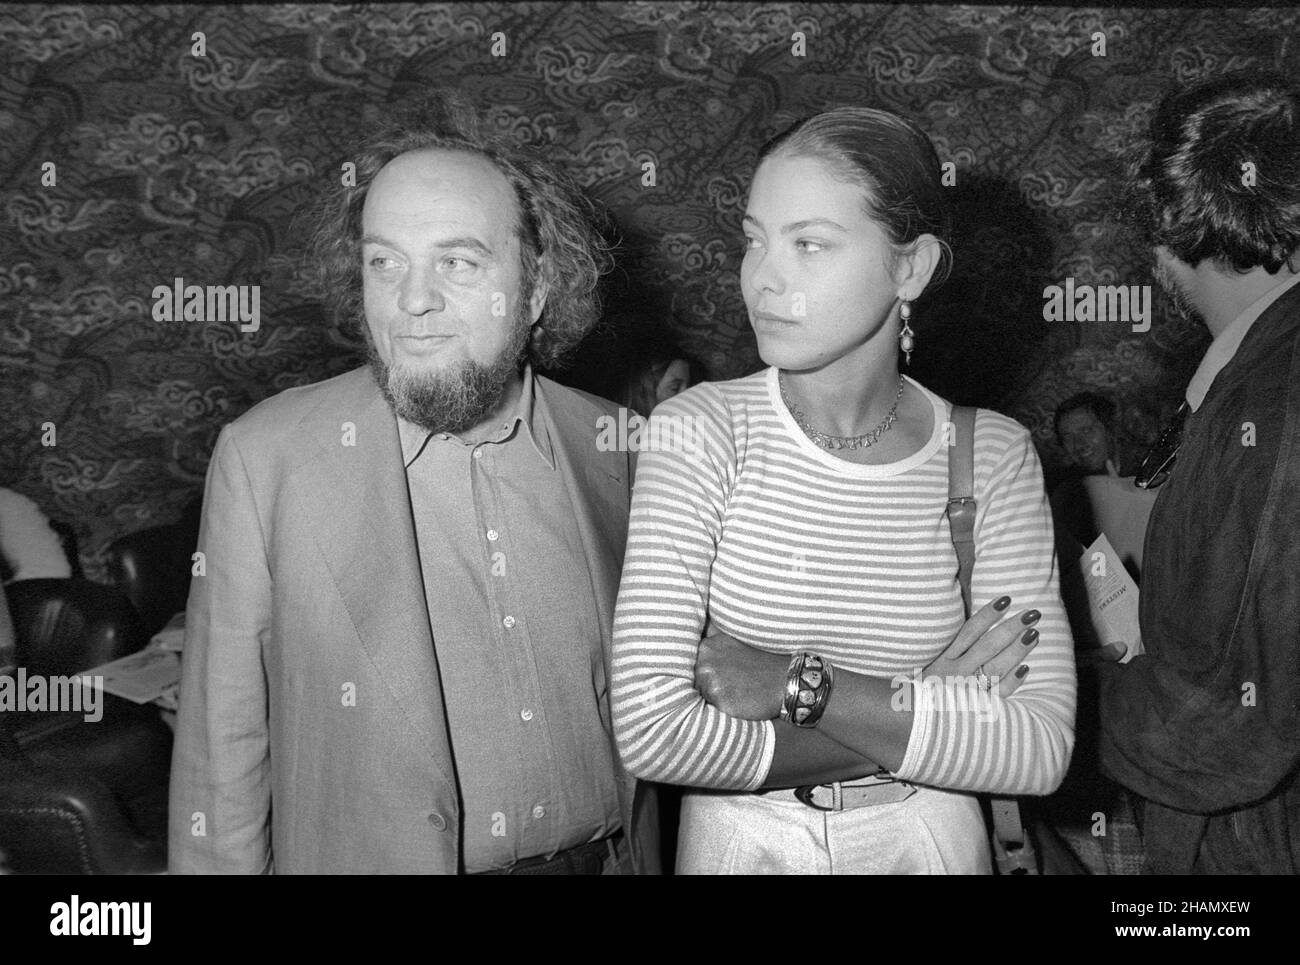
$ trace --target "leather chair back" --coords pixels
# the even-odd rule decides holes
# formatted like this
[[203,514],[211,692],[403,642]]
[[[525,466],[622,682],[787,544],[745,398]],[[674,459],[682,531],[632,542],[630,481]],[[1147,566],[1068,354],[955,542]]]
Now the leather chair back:
[[120,538],[108,546],[108,576],[127,596],[140,614],[146,637],[150,637],[165,626],[172,616],[186,607],[192,571],[192,557],[198,542],[200,502],[190,503],[179,522],[144,529]]
[[78,579],[33,579],[14,582],[5,587],[15,631],[17,666],[26,667],[30,674],[71,675],[136,651],[147,644],[149,637],[131,603],[117,588]]

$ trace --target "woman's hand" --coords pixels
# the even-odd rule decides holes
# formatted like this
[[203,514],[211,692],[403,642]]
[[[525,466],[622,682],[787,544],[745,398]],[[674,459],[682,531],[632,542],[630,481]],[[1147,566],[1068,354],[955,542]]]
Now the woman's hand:
[[1038,643],[1038,631],[1034,628],[1041,614],[1036,610],[1023,611],[1017,618],[1004,620],[1003,615],[1010,608],[1011,599],[1005,596],[984,606],[966,622],[950,644],[925,670],[925,675],[979,680],[981,671],[984,677],[997,681],[997,691],[1001,697],[1007,697],[1019,687],[1029,670],[1022,660]]
[[695,686],[708,703],[729,716],[750,720],[768,720],[779,716],[790,659],[789,655],[774,654],[749,646],[724,633],[715,632],[701,640],[695,665]]

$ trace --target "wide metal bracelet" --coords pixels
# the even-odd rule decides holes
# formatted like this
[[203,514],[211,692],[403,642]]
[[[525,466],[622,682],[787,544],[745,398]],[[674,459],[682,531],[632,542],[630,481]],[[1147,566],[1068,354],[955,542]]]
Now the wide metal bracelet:
[[781,715],[798,727],[815,727],[824,713],[833,685],[833,667],[818,654],[804,651],[797,653],[791,663]]
[[780,719],[790,719],[791,709],[794,705],[798,694],[800,674],[805,653],[797,651],[791,655],[787,671],[787,677],[784,694],[779,713]]

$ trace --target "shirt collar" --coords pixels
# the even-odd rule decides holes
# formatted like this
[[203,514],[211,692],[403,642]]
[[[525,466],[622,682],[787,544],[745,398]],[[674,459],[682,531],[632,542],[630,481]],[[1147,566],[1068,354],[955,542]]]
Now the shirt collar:
[[1272,304],[1300,281],[1300,273],[1288,281],[1278,284],[1252,303],[1222,331],[1215,337],[1186,389],[1186,399],[1193,412],[1199,409],[1214,380],[1222,369],[1232,360],[1245,337],[1253,325]]
[[[534,375],[530,363],[526,363],[522,376],[522,388],[513,410],[502,422],[497,431],[486,439],[484,443],[504,443],[514,434],[517,426],[529,440],[533,449],[551,470],[556,468],[554,453],[549,427],[550,421],[544,397],[536,392]],[[435,434],[428,431],[398,416],[397,419],[404,463],[407,469],[419,457]],[[437,434],[442,438],[461,440],[450,434]]]

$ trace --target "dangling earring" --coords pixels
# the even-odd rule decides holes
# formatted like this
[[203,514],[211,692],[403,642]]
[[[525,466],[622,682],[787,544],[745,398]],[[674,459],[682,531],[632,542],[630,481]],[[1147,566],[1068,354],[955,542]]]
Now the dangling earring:
[[910,327],[909,322],[912,312],[912,306],[909,300],[903,299],[900,304],[899,311],[902,324],[899,337],[900,348],[905,354],[907,363],[910,367],[910,356],[914,346],[914,333]]

